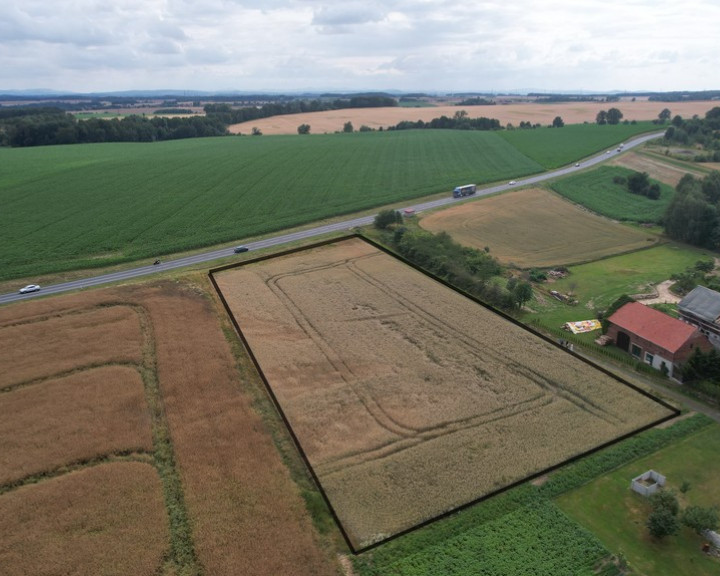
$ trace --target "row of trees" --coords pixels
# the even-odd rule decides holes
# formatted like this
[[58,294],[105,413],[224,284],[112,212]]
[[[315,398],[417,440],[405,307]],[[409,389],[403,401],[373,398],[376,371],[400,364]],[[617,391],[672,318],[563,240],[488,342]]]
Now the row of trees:
[[684,119],[678,115],[672,118],[671,125],[665,132],[664,141],[665,145],[691,145],[700,146],[706,151],[705,155],[698,154],[695,159],[705,161],[720,161],[720,107],[714,107],[706,113],[704,118],[694,117],[690,119]]
[[381,95],[359,95],[348,98],[301,100],[294,100],[287,102],[280,102],[268,103],[258,107],[254,106],[238,108],[234,108],[227,103],[208,104],[204,106],[205,115],[219,118],[224,124],[229,125],[273,116],[341,109],[354,108],[391,107],[397,106],[398,102],[392,97]]
[[[175,139],[225,135],[230,124],[281,114],[320,110],[385,106],[396,106],[398,102],[394,98],[378,95],[361,95],[346,99],[279,102],[256,107],[234,108],[224,103],[205,105],[205,116],[180,117],[150,117],[131,115],[118,119],[105,119],[95,118],[81,120],[59,108],[54,107],[0,108],[0,145],[17,147],[64,144],[107,142],[146,142]],[[253,135],[261,135],[260,129],[253,129]]]
[[664,219],[665,233],[671,238],[709,249],[715,249],[720,247],[720,172],[714,171],[703,179],[698,179],[688,173],[682,177],[677,186],[675,195],[669,205]]
[[394,126],[388,128],[388,130],[429,129],[445,129],[468,130],[500,130],[502,127],[499,120],[484,117],[474,118],[470,118],[465,110],[460,110],[451,117],[443,116],[431,120],[427,122],[420,120],[415,122],[411,121],[404,121],[400,122]]
[[497,308],[508,311],[521,307],[532,298],[532,287],[528,282],[516,279],[510,279],[505,286],[499,285],[495,279],[503,273],[503,267],[485,250],[478,250],[462,246],[456,242],[445,232],[435,234],[416,228],[404,227],[399,211],[386,210],[379,212],[375,219],[375,226],[379,229],[388,231],[383,239],[405,258],[464,291]]
[[111,142],[143,142],[225,135],[227,131],[226,126],[216,119],[210,117],[196,116],[185,118],[147,117],[135,115],[127,116],[121,119],[105,119],[93,118],[86,120],[78,120],[73,115],[56,108],[35,108],[26,110],[17,109],[3,110],[0,116],[0,145],[18,147],[65,144]]
[[[714,530],[718,528],[718,512],[717,507],[704,508],[697,506],[690,506],[681,511],[678,500],[674,492],[667,490],[661,490],[649,497],[652,508],[646,524],[651,535],[659,539],[676,534],[680,529],[681,525],[685,525],[700,535],[707,530]],[[689,489],[689,484],[685,483],[682,488]]]

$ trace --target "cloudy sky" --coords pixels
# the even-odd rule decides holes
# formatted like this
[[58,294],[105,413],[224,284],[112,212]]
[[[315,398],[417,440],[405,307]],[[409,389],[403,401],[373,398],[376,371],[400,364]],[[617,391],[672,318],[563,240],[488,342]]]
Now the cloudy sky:
[[687,90],[720,89],[720,0],[384,0],[340,1],[297,0],[2,0],[0,7],[0,91],[43,88],[79,92],[149,89],[283,91],[311,90],[496,91],[527,90]]

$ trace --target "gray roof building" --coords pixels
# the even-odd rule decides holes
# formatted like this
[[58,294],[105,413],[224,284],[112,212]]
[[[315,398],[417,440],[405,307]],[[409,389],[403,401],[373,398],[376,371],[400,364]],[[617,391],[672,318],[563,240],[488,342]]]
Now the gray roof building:
[[701,332],[709,336],[710,340],[716,348],[720,348],[720,293],[703,286],[697,286],[678,303],[678,309],[682,320],[699,328]]

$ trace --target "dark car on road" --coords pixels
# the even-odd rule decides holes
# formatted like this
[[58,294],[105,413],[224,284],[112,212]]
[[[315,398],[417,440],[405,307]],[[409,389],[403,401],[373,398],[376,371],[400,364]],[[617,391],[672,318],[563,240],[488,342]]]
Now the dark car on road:
[[238,246],[234,248],[234,252],[237,253],[241,253],[246,252],[250,249],[246,246]]

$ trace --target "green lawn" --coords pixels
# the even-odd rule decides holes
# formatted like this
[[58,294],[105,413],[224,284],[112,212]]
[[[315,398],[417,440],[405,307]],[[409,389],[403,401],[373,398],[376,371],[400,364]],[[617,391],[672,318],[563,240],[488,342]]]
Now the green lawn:
[[584,171],[572,176],[552,182],[552,189],[574,202],[582,205],[597,213],[620,221],[648,222],[660,223],[674,194],[673,187],[651,179],[651,183],[659,184],[661,193],[660,198],[653,200],[628,192],[626,185],[613,182],[613,178],[618,177],[626,178],[635,172],[626,168],[614,166],[602,166],[594,170]]
[[705,250],[675,243],[668,243],[648,249],[604,259],[581,265],[569,267],[570,273],[565,279],[542,285],[549,290],[556,290],[562,293],[574,292],[578,300],[578,306],[570,306],[545,295],[542,302],[534,301],[529,305],[536,313],[529,313],[524,316],[525,321],[536,319],[546,326],[559,326],[568,321],[591,319],[596,309],[604,309],[620,296],[648,292],[650,283],[657,283],[668,279],[675,273],[683,272],[686,268],[694,265],[698,260],[707,259],[710,253]]
[[[566,513],[592,532],[615,554],[622,552],[636,572],[650,576],[711,576],[720,574],[720,560],[707,557],[700,550],[703,539],[684,527],[679,535],[669,537],[663,541],[656,541],[648,535],[645,522],[650,509],[647,499],[629,490],[630,479],[652,468],[668,477],[667,487],[676,490],[683,505],[720,505],[720,457],[720,426],[713,425],[656,453],[631,463],[580,488],[559,497],[556,502]],[[684,495],[678,492],[683,481],[690,481],[691,489]]]

